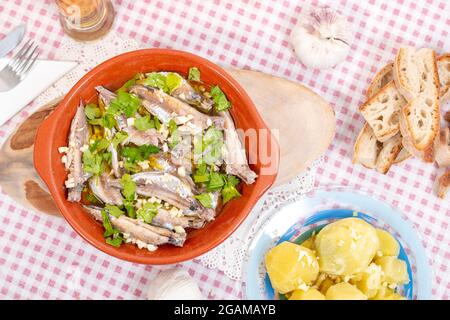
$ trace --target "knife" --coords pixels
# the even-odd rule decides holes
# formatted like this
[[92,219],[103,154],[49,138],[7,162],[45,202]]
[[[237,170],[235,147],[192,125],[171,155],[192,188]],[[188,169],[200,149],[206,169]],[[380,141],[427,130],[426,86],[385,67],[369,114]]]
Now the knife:
[[20,25],[15,28],[1,40],[0,41],[0,58],[1,58],[7,54],[17,46],[22,40],[24,36],[26,27],[25,24],[21,24],[23,25]]

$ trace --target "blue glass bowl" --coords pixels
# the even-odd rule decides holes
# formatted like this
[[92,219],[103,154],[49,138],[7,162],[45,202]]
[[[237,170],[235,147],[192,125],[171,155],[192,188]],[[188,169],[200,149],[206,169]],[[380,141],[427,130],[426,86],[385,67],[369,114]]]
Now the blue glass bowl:
[[432,272],[427,259],[425,250],[416,232],[401,214],[372,195],[351,191],[347,188],[336,188],[338,189],[317,190],[305,196],[294,203],[284,207],[270,218],[255,237],[249,248],[249,255],[244,266],[243,274],[244,284],[244,294],[247,299],[261,299],[266,300],[285,299],[284,295],[278,295],[272,287],[264,266],[264,257],[267,252],[271,248],[284,241],[294,242],[299,244],[311,237],[313,232],[317,232],[326,225],[337,220],[350,217],[354,217],[362,219],[374,226],[388,231],[396,238],[400,245],[399,259],[405,261],[410,281],[397,290],[408,299],[431,299]]

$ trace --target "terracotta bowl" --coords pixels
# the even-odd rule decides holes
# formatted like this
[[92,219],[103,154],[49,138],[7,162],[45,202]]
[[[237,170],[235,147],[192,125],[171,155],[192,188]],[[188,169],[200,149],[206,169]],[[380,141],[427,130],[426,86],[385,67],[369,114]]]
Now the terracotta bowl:
[[[99,65],[86,74],[69,92],[53,113],[42,123],[37,132],[34,153],[34,163],[38,173],[46,184],[57,206],[67,221],[81,236],[95,247],[112,256],[137,263],[152,264],[170,264],[192,259],[214,248],[230,236],[244,220],[258,200],[274,182],[277,173],[260,175],[253,185],[244,185],[242,189],[242,197],[225,205],[214,221],[199,230],[188,230],[188,237],[183,248],[165,245],[153,252],[142,250],[131,244],[125,244],[118,248],[106,244],[103,235],[103,227],[97,222],[77,203],[67,202],[64,184],[67,175],[57,148],[66,145],[70,124],[81,98],[86,103],[95,102],[97,98],[95,87],[101,85],[113,90],[118,88],[126,81],[139,72],[170,70],[186,75],[189,67],[194,66],[200,68],[202,80],[209,85],[219,85],[233,105],[231,112],[237,127],[243,129],[263,129],[267,128],[248,95],[240,85],[220,67],[210,61],[189,53],[179,51],[162,49],[146,49],[119,55]],[[269,135],[258,134],[259,144],[263,143],[272,154],[278,165],[279,150],[276,141]],[[263,163],[257,158],[257,163],[251,167],[259,174],[263,168],[272,165]]]

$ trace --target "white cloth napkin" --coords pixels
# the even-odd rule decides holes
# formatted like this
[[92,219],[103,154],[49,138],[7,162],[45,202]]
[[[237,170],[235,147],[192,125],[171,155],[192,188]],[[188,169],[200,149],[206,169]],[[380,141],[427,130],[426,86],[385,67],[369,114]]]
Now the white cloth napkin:
[[[11,90],[6,92],[0,92],[0,99],[2,107],[0,111],[0,125],[2,125],[9,119],[34,99],[51,85],[65,74],[75,67],[79,63],[72,61],[58,61],[38,60],[24,80]],[[0,59],[0,70],[7,64],[9,59],[5,58]]]

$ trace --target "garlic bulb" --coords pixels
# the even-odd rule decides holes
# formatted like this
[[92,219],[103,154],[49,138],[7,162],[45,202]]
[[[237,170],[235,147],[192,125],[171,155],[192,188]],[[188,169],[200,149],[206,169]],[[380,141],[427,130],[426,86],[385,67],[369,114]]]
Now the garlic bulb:
[[339,14],[330,8],[325,6],[310,11],[305,15],[300,18],[298,23],[292,31],[291,40],[296,55],[305,66],[320,69],[333,67],[346,58],[349,51],[351,34],[346,20]]
[[181,269],[168,269],[170,270],[161,271],[149,285],[147,295],[147,299],[152,300],[203,300],[204,298],[197,285],[189,275],[187,272]]

